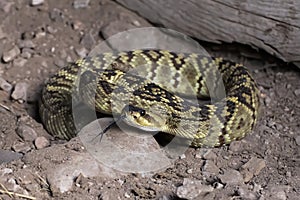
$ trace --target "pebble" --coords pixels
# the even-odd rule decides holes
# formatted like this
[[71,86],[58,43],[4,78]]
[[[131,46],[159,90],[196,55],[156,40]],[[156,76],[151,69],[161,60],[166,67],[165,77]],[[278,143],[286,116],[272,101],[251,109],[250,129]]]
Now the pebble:
[[21,53],[20,49],[16,46],[13,47],[13,48],[8,51],[4,52],[3,51],[3,55],[2,57],[4,62],[6,62],[6,63],[11,61]]
[[28,61],[24,58],[20,57],[13,60],[13,66],[18,67],[19,68],[24,66],[27,62]]
[[201,199],[200,196],[205,195],[208,193],[212,192],[214,189],[213,187],[209,185],[205,185],[199,180],[193,180],[188,178],[184,178],[183,185],[177,188],[176,194],[179,198],[190,199]]
[[297,145],[300,146],[300,136],[297,136],[295,139]]
[[0,7],[5,13],[9,13],[11,9],[11,8],[14,4],[14,2],[2,1],[0,1],[1,5],[0,3]]
[[238,195],[243,199],[252,200],[257,200],[258,197],[257,196],[255,192],[250,191],[247,189],[243,187],[239,187],[237,191]]
[[44,0],[32,0],[31,3],[32,6],[35,6],[40,5],[44,3]]
[[202,168],[203,172],[204,173],[213,174],[217,174],[219,173],[219,169],[215,164],[214,162],[210,160],[206,160],[205,163]]
[[243,177],[239,171],[233,169],[229,169],[223,172],[225,173],[221,175],[219,175],[219,177],[222,182],[222,183],[232,185],[238,185],[243,184]]
[[11,92],[11,91],[13,87],[13,86],[4,79],[1,77],[0,78],[0,88],[5,91],[7,92]]
[[75,9],[82,8],[86,8],[89,4],[90,0],[74,0],[73,5],[73,6]]
[[42,136],[38,137],[37,137],[34,142],[35,145],[37,149],[42,149],[49,146],[50,144],[49,140],[46,138]]
[[178,157],[181,159],[185,159],[187,157],[185,156],[187,155],[183,154]]
[[243,146],[244,146],[242,143],[242,141],[234,141],[230,143],[229,150],[233,152],[239,152],[239,151],[243,150]]
[[27,39],[23,40],[21,40],[18,42],[18,46],[20,49],[27,48],[33,49],[37,46],[32,42],[34,41]]
[[76,20],[76,22],[75,20],[72,24],[72,28],[75,30],[83,30],[85,26],[84,25],[81,21]]
[[26,51],[24,53],[22,49],[22,51],[21,56],[26,59],[32,58],[30,57],[32,56],[30,52]]
[[96,42],[92,34],[90,32],[85,34],[84,35],[81,39],[80,42],[81,46],[82,44],[85,48],[89,49],[92,49],[96,43]]
[[37,138],[37,134],[35,130],[29,126],[24,124],[21,124],[17,129],[17,133],[24,141],[28,141],[32,142],[33,141]]
[[217,157],[217,155],[210,149],[203,154],[203,159],[208,160],[213,160],[214,161]]
[[248,182],[252,179],[254,175],[258,175],[262,169],[266,167],[266,164],[264,160],[263,159],[255,158],[257,157],[252,157],[250,160],[241,167],[241,174],[242,174],[244,178],[244,182]]
[[55,65],[61,68],[65,66],[65,61],[61,59],[56,59],[54,62]]
[[57,29],[55,29],[51,26],[47,26],[46,29],[48,33],[53,34],[57,32]]
[[58,22],[58,21],[62,22],[65,17],[64,16],[62,11],[56,8],[55,8],[50,12],[50,16],[49,14],[51,20],[54,21]]
[[16,84],[13,92],[11,96],[14,100],[20,100],[22,103],[22,101],[26,101],[27,99],[27,94],[28,84],[24,82],[20,82]]
[[296,89],[294,92],[294,93],[298,98],[300,95],[300,89]]
[[81,58],[83,58],[87,56],[88,52],[89,51],[85,48],[83,47],[75,50],[77,55]]

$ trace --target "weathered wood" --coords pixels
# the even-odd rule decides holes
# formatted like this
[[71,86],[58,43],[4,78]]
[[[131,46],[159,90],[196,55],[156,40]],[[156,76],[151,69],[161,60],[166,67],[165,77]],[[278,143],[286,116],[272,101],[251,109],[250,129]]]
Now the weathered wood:
[[116,0],[125,6],[137,12],[151,21],[163,25],[168,28],[176,30],[205,41],[216,42],[236,42],[249,45],[263,49],[287,62],[300,62],[300,0],[204,0]]

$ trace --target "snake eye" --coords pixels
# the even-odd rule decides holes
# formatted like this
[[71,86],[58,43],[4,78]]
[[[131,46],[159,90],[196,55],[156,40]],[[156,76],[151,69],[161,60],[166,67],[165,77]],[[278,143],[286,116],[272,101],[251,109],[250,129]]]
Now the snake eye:
[[145,110],[140,110],[140,115],[143,116],[146,114]]

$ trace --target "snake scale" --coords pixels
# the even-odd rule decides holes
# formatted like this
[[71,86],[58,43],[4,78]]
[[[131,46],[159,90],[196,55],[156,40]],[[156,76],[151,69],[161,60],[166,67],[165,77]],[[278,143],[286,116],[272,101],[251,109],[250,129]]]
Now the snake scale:
[[[79,98],[86,104],[95,108],[98,112],[120,116],[128,124],[144,130],[164,132],[168,134],[175,135],[192,140],[191,146],[220,146],[242,138],[253,129],[258,117],[259,103],[259,92],[255,82],[246,68],[240,64],[218,58],[214,58],[191,53],[176,53],[165,50],[159,50],[150,49],[115,53],[104,53],[96,56],[83,58],[59,70],[57,74],[50,78],[43,89],[39,108],[42,121],[45,127],[52,135],[60,138],[69,139],[75,136],[78,132],[74,123],[72,112],[72,98]],[[223,89],[217,85],[222,85],[226,96],[218,98],[218,93]],[[199,103],[201,98],[212,98],[209,103]],[[78,92],[78,79],[82,88]],[[195,96],[194,101],[189,100],[189,96]]]

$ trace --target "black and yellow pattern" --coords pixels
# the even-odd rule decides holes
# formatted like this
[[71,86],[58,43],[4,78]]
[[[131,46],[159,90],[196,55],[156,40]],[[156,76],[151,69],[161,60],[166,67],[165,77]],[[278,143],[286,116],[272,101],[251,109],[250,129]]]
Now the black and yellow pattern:
[[[259,94],[256,84],[246,68],[238,64],[218,58],[212,58],[195,54],[175,53],[163,50],[135,50],[135,51],[116,53],[107,53],[82,59],[61,69],[57,74],[50,79],[43,89],[40,107],[41,118],[46,128],[52,135],[62,138],[70,139],[77,133],[72,114],[72,98],[78,98],[88,105],[95,106],[96,110],[103,113],[122,115],[127,123],[142,129],[160,131],[179,136],[193,140],[192,146],[219,146],[244,137],[253,127],[257,120],[259,105]],[[199,105],[197,99],[210,97],[213,103]],[[188,97],[194,97],[195,101],[191,101]]]

